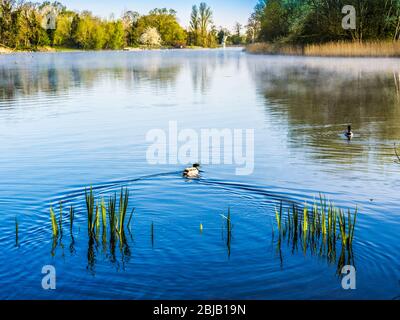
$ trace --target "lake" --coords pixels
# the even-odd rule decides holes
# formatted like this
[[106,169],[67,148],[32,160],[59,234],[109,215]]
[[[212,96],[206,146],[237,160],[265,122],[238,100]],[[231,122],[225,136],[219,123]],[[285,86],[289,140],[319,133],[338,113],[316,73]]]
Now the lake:
[[[0,56],[0,299],[397,299],[400,295],[400,196],[400,164],[395,163],[394,143],[400,144],[400,59],[327,58],[249,55],[238,49],[220,50],[179,50],[120,52],[25,53]],[[274,210],[282,203],[313,204],[321,193],[341,208],[358,209],[351,260],[356,269],[356,290],[344,290],[337,259],[327,259],[326,254],[293,248],[289,242],[278,243]],[[149,163],[147,153],[150,143],[146,137],[154,128],[169,133],[171,122],[178,130],[189,129],[197,133],[204,129],[251,129],[254,133],[254,168],[247,174],[238,176],[236,163],[202,163],[200,179],[184,179],[181,172],[187,165],[179,162]],[[130,191],[129,212],[135,208],[126,242],[111,250],[106,242],[89,240],[84,189],[91,186],[97,197],[108,197],[126,187]],[[57,215],[60,200],[63,206],[63,236],[54,242],[49,211],[52,205]],[[47,264],[56,268],[56,290],[43,290],[41,269]],[[355,136],[350,142],[342,134],[350,122]],[[227,242],[226,217],[229,208],[233,228]],[[75,209],[75,220],[70,233],[68,209],[72,205]],[[16,239],[15,218],[18,222],[18,239]]]

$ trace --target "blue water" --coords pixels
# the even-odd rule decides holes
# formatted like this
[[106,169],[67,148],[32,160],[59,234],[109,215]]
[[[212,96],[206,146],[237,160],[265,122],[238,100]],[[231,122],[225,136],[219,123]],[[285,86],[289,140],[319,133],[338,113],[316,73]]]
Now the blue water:
[[[343,59],[265,56],[248,55],[240,50],[168,50],[131,52],[94,52],[15,54],[0,57],[0,298],[5,299],[281,299],[394,299],[400,295],[399,190],[400,164],[395,163],[393,143],[400,143],[400,59]],[[271,227],[275,224],[274,208],[281,202],[312,203],[321,192],[342,208],[359,206],[359,213],[353,246],[354,263],[357,271],[357,290],[343,290],[336,263],[329,263],[325,257],[299,251],[292,252],[290,245],[283,244],[280,251]],[[254,173],[243,176],[235,175],[236,164],[203,164],[200,179],[187,180],[180,175],[185,164],[177,163],[150,165],[146,159],[146,134],[152,129],[168,130],[169,121],[176,121],[179,129],[193,129],[199,132],[202,128],[255,129]],[[92,185],[96,196],[107,197],[127,186],[131,194],[129,210],[136,207],[126,247],[116,247],[114,254],[100,241],[90,246],[87,234],[84,188]],[[64,235],[54,247],[48,208],[53,205],[57,213],[59,200],[64,204]],[[45,264],[56,267],[57,290],[43,290],[41,269]],[[229,206],[233,224],[231,244],[227,245],[223,214],[227,214]],[[70,205],[75,206],[76,214],[72,236],[69,232],[67,210]],[[349,143],[341,134],[348,123],[352,123],[355,136]],[[19,222],[18,244],[15,235],[15,217]],[[150,233],[152,222],[154,226],[153,240]]]

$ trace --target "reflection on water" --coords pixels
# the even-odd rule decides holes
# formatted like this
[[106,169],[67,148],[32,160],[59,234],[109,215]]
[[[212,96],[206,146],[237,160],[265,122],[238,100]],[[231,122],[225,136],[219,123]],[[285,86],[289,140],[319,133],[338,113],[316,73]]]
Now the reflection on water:
[[108,81],[122,80],[127,87],[133,89],[142,82],[149,81],[153,89],[159,89],[173,85],[182,65],[174,62],[166,63],[159,57],[155,57],[149,60],[150,67],[144,67],[140,61],[130,61],[128,66],[117,61],[111,61],[111,65],[106,68],[101,67],[99,68],[97,63],[93,64],[93,58],[86,55],[77,57],[72,61],[69,59],[53,59],[49,56],[49,64],[44,66],[40,64],[28,68],[26,64],[33,64],[36,58],[32,55],[27,55],[0,69],[0,98],[5,102],[14,98],[29,98],[30,95],[36,95],[42,92],[46,93],[59,94],[70,91],[75,88],[82,88],[88,91],[95,86],[96,82],[103,81],[106,76]]
[[[393,142],[400,142],[399,101],[400,59],[333,59],[247,55],[239,50],[166,50],[147,52],[91,52],[48,54],[19,54],[0,57],[0,213],[0,260],[8,262],[0,265],[0,298],[115,298],[119,299],[152,298],[300,299],[315,298],[392,298],[397,296],[400,265],[398,236],[400,229],[398,214],[399,165],[394,162]],[[146,133],[155,128],[166,129],[170,120],[177,121],[179,128],[251,128],[255,130],[255,170],[251,176],[235,176],[234,165],[205,165],[200,180],[190,181],[181,178],[182,164],[148,165]],[[352,250],[342,250],[339,244],[314,238],[273,237],[271,231],[274,207],[281,201],[299,204],[310,203],[320,191],[339,207],[360,208]],[[107,198],[123,186],[129,189],[135,211],[132,226],[119,238],[100,226],[93,235],[88,234],[84,187],[92,185],[97,195]],[[347,262],[357,266],[357,290],[343,293],[336,275],[341,266]],[[49,206],[56,207],[61,200],[64,206],[73,206],[73,220],[66,212],[61,221],[64,229],[61,237],[52,237]],[[47,264],[56,266],[58,280],[56,292],[51,295],[40,288],[40,269]],[[349,142],[342,134],[350,122],[355,135]],[[16,234],[15,217],[19,223]]]
[[[359,161],[361,157],[368,157],[370,153],[369,147],[356,142],[348,145],[347,152],[342,152],[343,141],[337,138],[340,133],[345,131],[347,124],[352,124],[357,140],[376,141],[376,148],[384,148],[379,144],[381,140],[397,141],[400,137],[400,100],[398,83],[399,71],[386,70],[382,72],[378,67],[374,70],[365,70],[365,64],[350,59],[329,61],[325,64],[322,60],[319,65],[305,62],[256,68],[255,80],[266,99],[266,110],[280,123],[284,118],[287,122],[288,136],[292,148],[303,148],[306,140],[309,147],[321,149],[319,152],[311,152],[310,156],[319,160],[329,160],[347,164]],[[373,156],[388,157],[387,145],[385,150]]]

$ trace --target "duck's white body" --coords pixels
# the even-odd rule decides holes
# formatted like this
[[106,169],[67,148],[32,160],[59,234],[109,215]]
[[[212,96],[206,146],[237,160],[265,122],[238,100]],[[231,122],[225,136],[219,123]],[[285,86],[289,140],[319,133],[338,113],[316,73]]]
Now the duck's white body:
[[195,166],[187,168],[183,171],[183,176],[187,177],[188,178],[195,178],[199,176],[200,172],[197,165],[193,165]]
[[352,131],[351,130],[351,126],[349,125],[347,130],[344,134],[348,139],[352,139],[354,135]]
[[345,136],[349,139],[353,138],[354,134],[351,132],[347,132],[346,131]]

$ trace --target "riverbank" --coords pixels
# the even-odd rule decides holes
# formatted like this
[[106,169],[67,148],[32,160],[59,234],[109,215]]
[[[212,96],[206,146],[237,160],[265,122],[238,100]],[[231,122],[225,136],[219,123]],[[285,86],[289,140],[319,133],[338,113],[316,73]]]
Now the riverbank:
[[8,54],[13,52],[13,50],[7,47],[1,46],[0,44],[0,54]]
[[62,52],[77,51],[76,49],[62,48],[52,47],[48,46],[38,47],[34,49],[29,50],[25,50],[13,49],[8,47],[2,46],[0,46],[0,54],[9,54],[23,52]]
[[387,41],[379,41],[377,42],[333,42],[322,44],[314,44],[302,46],[298,45],[290,45],[275,43],[257,43],[246,45],[246,52],[254,54],[285,55],[321,56],[322,57],[400,57],[400,42]]
[[[0,47],[0,54],[24,53],[35,52],[48,52],[46,53],[52,52],[56,53],[61,52],[75,52],[94,51],[92,50],[78,49],[74,48],[60,47],[52,47],[48,46],[42,47],[38,47],[34,49],[25,50],[21,49],[13,49],[5,47]],[[100,50],[94,50],[97,51],[122,51],[131,52],[135,51],[154,50],[160,50],[181,49],[187,49],[198,50],[205,49],[203,50],[212,49],[218,49],[216,48],[207,48],[195,46],[187,46],[182,48],[164,47],[151,47],[141,46],[139,47],[126,47],[121,49],[109,50],[104,49]]]

